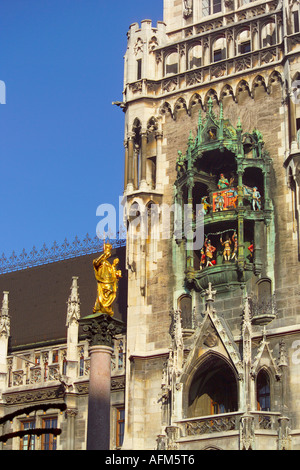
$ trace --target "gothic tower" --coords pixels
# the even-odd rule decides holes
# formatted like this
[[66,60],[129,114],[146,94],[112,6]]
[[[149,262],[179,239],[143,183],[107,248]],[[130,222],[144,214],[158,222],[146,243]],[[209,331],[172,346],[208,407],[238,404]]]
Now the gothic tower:
[[299,2],[283,0],[164,0],[163,19],[155,27],[149,19],[130,26],[125,61],[123,100],[122,105],[125,115],[125,176],[124,199],[126,203],[128,291],[127,357],[124,449],[170,449],[191,450],[209,448],[232,449],[300,449],[300,414],[296,405],[300,397],[298,358],[300,319],[296,309],[300,303],[299,165],[300,145]]

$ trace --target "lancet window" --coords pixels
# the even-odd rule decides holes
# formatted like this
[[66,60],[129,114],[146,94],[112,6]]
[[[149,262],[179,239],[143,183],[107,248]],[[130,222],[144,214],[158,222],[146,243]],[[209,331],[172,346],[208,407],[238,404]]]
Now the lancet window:
[[187,67],[188,69],[192,69],[198,67],[200,67],[202,64],[202,46],[199,44],[195,44],[189,49],[188,54],[188,62]]
[[212,51],[212,62],[216,62],[226,59],[226,41],[225,37],[220,37],[213,42]]
[[270,411],[271,407],[270,381],[268,373],[264,370],[261,370],[258,375],[257,378],[257,385],[256,383],[257,391],[257,409],[260,411]]
[[237,36],[237,54],[244,54],[250,52],[251,52],[252,47],[251,44],[251,38],[250,31],[249,29],[245,29],[240,32],[239,33]]
[[170,52],[166,57],[165,62],[165,75],[174,74],[178,73],[178,55],[177,51],[172,51],[174,52]]
[[262,27],[261,34],[262,47],[272,46],[272,45],[276,44],[276,27],[274,22],[268,22]]

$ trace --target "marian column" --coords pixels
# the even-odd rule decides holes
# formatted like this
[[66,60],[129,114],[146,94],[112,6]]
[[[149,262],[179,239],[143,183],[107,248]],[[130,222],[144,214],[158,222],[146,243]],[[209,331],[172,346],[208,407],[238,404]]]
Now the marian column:
[[115,259],[111,265],[108,260],[111,255],[111,244],[104,244],[104,253],[92,263],[94,264],[95,275],[98,285],[98,294],[93,312],[94,313],[81,319],[80,322],[83,326],[83,331],[86,332],[90,343],[90,368],[89,391],[88,414],[87,450],[109,450],[110,446],[110,405],[111,383],[111,358],[113,350],[113,341],[116,335],[123,331],[124,323],[121,321],[113,318],[113,311],[111,306],[116,296],[118,280],[122,272],[115,270],[119,260]]

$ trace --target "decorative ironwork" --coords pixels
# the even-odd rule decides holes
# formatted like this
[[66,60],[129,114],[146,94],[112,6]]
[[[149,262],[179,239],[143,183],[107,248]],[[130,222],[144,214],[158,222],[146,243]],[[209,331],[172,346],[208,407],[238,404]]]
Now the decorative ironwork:
[[[0,274],[11,272],[42,265],[95,253],[101,252],[103,249],[103,240],[96,236],[92,238],[88,233],[82,241],[76,236],[73,242],[69,242],[66,238],[60,246],[55,240],[52,247],[48,248],[45,243],[42,248],[38,251],[35,246],[31,250],[28,254],[25,249],[18,255],[13,251],[10,257],[6,257],[4,252],[0,258]],[[117,238],[109,241],[113,248],[124,247],[127,241],[118,234]]]

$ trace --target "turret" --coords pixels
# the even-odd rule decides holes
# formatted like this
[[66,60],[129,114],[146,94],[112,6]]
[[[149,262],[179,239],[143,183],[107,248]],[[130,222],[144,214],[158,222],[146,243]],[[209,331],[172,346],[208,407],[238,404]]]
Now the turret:
[[8,343],[10,335],[10,324],[9,309],[8,300],[9,292],[5,291],[4,290],[3,295],[2,307],[0,313],[0,402],[1,400],[2,393],[6,386],[7,368],[7,359]]
[[69,378],[76,377],[77,373],[77,367],[78,363],[77,356],[78,340],[78,336],[80,313],[80,301],[78,289],[78,277],[73,277],[72,281],[71,292],[67,304],[67,323],[66,321],[67,331],[67,375]]

